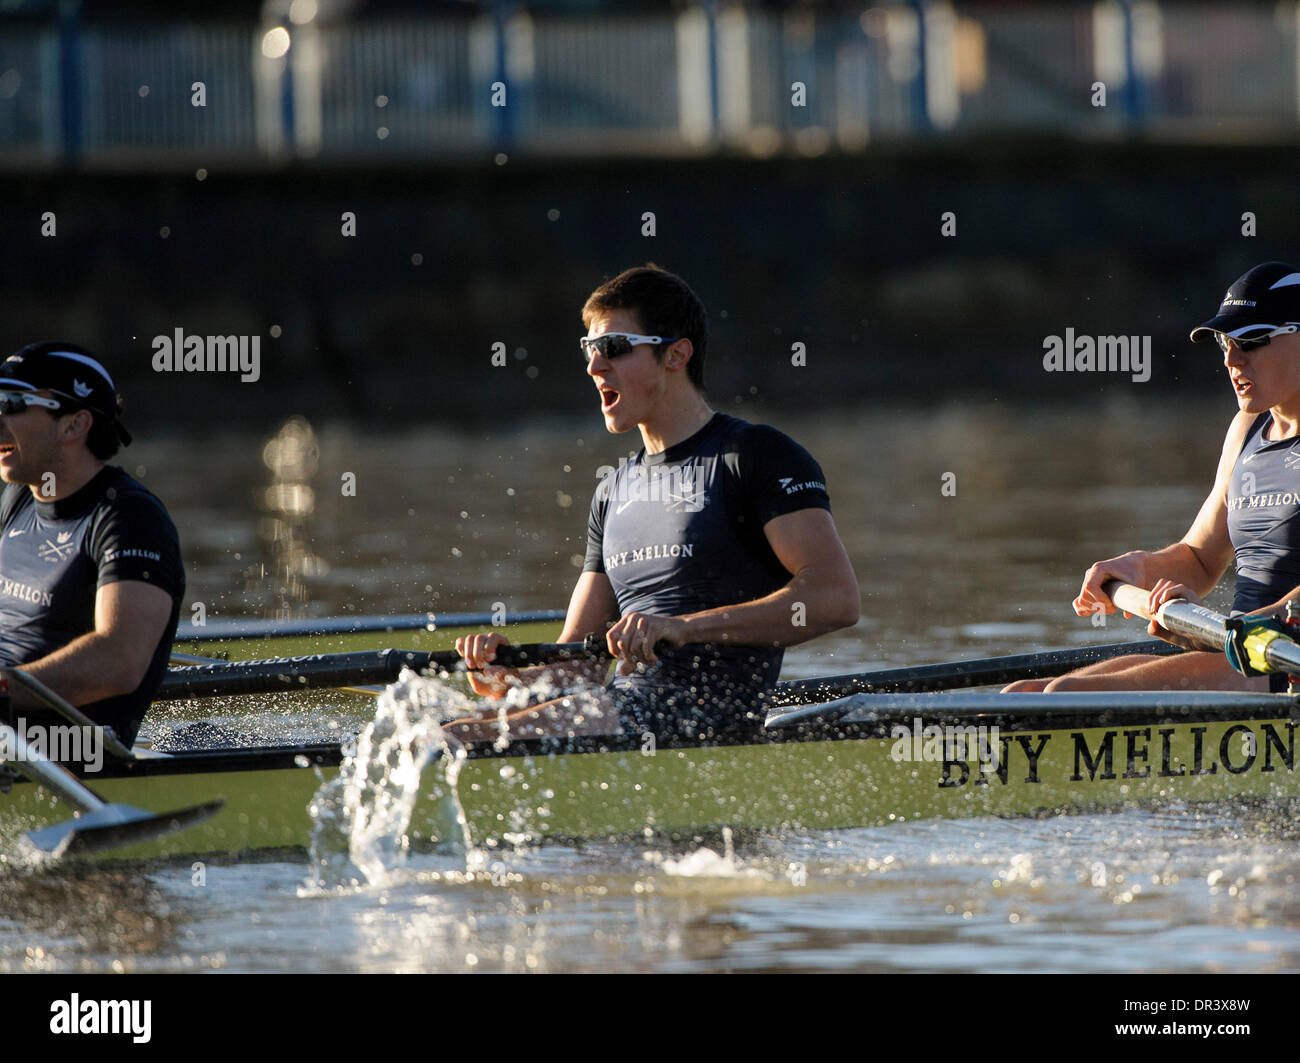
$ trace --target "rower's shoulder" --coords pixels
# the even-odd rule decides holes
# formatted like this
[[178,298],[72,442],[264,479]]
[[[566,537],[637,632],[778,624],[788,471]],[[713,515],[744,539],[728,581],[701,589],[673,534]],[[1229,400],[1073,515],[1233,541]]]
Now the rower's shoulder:
[[1259,424],[1270,416],[1267,412],[1261,413],[1254,413],[1238,410],[1229,425],[1225,436],[1223,450],[1224,456],[1235,460],[1255,426]]
[[719,430],[723,432],[730,444],[756,446],[791,446],[803,449],[800,444],[785,432],[771,425],[750,422],[724,414],[719,414]]
[[104,512],[121,511],[132,513],[155,513],[168,523],[172,523],[166,506],[158,496],[142,483],[117,466],[107,466],[107,477],[103,494],[98,503],[99,508]]

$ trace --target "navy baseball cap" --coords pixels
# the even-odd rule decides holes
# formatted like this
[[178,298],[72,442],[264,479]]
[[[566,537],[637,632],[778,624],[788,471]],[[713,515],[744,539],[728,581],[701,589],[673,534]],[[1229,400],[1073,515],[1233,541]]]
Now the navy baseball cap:
[[71,344],[57,341],[31,344],[10,355],[0,366],[0,390],[23,391],[48,390],[68,401],[71,406],[86,408],[112,424],[122,444],[129,445],[132,437],[118,419],[120,403],[112,378],[100,361],[84,348]]
[[1235,339],[1250,339],[1254,333],[1263,334],[1291,324],[1300,323],[1300,267],[1280,262],[1268,262],[1256,266],[1234,281],[1226,293],[1216,316],[1192,329],[1190,339],[1195,342],[1211,338],[1216,332]]

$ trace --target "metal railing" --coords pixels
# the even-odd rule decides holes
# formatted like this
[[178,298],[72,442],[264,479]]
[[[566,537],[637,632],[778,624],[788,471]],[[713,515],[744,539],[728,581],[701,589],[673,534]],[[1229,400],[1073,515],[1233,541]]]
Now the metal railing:
[[874,140],[999,130],[1097,132],[1131,129],[1294,135],[1300,115],[1298,5],[1191,5],[1125,1],[1016,7],[915,0],[856,9],[774,11],[725,6],[606,18],[527,14],[300,25],[82,26],[73,13],[47,25],[0,22],[0,158],[118,163],[144,152],[151,161],[292,156],[371,161],[492,153],[779,151],[862,150]]

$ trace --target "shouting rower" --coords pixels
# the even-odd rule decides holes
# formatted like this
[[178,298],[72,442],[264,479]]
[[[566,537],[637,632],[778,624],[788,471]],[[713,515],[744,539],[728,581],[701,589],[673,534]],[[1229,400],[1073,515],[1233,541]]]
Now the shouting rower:
[[[1235,558],[1236,582],[1233,612],[1248,619],[1246,630],[1274,627],[1289,601],[1300,597],[1300,267],[1272,261],[1252,268],[1231,285],[1215,316],[1191,331],[1193,342],[1214,338],[1222,352],[1239,409],[1227,431],[1213,488],[1184,538],[1156,552],[1133,551],[1091,565],[1073,605],[1078,616],[1117,610],[1102,588],[1112,578],[1147,590],[1150,616],[1166,601],[1180,597],[1199,605]],[[1193,689],[1276,691],[1285,689],[1287,677],[1256,672],[1239,642],[1226,644],[1226,654],[1200,651],[1171,656],[1133,655],[1102,661],[1056,679],[1016,682],[1005,688],[1008,692],[1078,690]],[[1190,645],[1152,621],[1149,632],[1175,644]]]
[[[61,341],[28,345],[0,364],[0,476],[6,485],[0,493],[0,666],[21,668],[130,746],[166,667],[185,589],[177,532],[163,504],[138,482],[107,461],[132,438],[119,420],[120,399],[105,367],[85,349]],[[52,722],[42,714],[27,711],[23,721]],[[15,707],[30,709],[15,693]]]
[[[860,595],[856,577],[832,519],[822,470],[806,451],[774,428],[753,425],[710,409],[703,391],[708,318],[698,298],[682,279],[651,264],[624,272],[593,291],[581,311],[587,335],[579,342],[609,433],[639,429],[644,448],[602,479],[591,504],[585,562],[571,599],[561,641],[599,634],[617,661],[616,676],[606,688],[604,663],[527,669],[513,675],[489,665],[505,638],[493,632],[458,639],[455,645],[472,669],[471,684],[478,694],[500,698],[510,686],[549,677],[564,687],[585,679],[586,687],[567,696],[508,712],[509,732],[518,737],[629,732],[702,734],[762,726],[765,701],[780,671],[784,648],[858,622]],[[449,733],[466,740],[493,739],[501,733],[497,712],[449,724]]]

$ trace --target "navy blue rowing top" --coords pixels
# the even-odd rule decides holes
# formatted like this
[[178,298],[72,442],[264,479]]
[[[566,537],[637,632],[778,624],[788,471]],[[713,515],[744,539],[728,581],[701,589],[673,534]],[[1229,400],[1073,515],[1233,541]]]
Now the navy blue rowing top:
[[[788,583],[792,576],[775,556],[762,530],[776,516],[808,508],[830,509],[822,471],[810,454],[781,432],[717,413],[698,433],[658,454],[637,453],[603,478],[592,500],[584,571],[607,574],[622,616],[632,611],[677,616],[763,598]],[[725,709],[725,715],[756,710],[754,702],[773,686],[780,671],[783,649],[690,644],[664,653],[653,667],[613,680],[615,688],[684,690]]]
[[107,466],[75,494],[55,501],[37,500],[27,485],[8,484],[0,495],[0,665],[21,665],[45,656],[93,629],[97,588],[119,581],[140,581],[158,586],[173,597],[172,611],[142,684],[133,692],[80,707],[94,722],[110,726],[126,745],[132,741],[166,667],[184,593],[185,583],[177,532],[161,501],[119,467]]
[[1231,475],[1227,496],[1229,536],[1235,552],[1236,576],[1234,611],[1251,612],[1272,604],[1300,585],[1300,436],[1270,442],[1264,435],[1274,418],[1267,411],[1253,422]]

